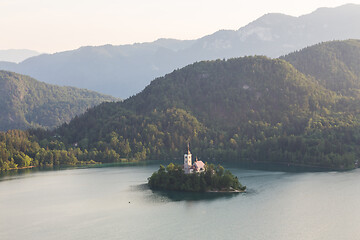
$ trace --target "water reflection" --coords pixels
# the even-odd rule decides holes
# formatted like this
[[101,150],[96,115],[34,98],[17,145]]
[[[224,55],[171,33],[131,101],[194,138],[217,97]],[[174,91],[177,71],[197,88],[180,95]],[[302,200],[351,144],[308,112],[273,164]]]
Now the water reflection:
[[17,169],[9,171],[0,171],[0,182],[3,181],[13,180],[27,177],[31,177],[33,173],[40,171],[38,168],[33,168],[29,169]]
[[[344,239],[360,239],[358,228],[360,214],[357,207],[360,197],[360,184],[356,184],[360,177],[360,169],[347,172],[298,173],[274,172],[243,169],[229,166],[231,171],[248,187],[246,193],[193,193],[162,191],[153,191],[148,188],[146,179],[158,168],[157,164],[145,166],[120,167],[116,166],[107,168],[103,166],[94,168],[47,172],[35,169],[10,172],[4,177],[11,181],[0,180],[0,239],[12,240],[23,239],[31,240],[86,239],[155,239],[183,239],[187,238],[206,239],[266,239],[270,240],[307,239],[333,240]],[[206,230],[198,234],[199,226]],[[18,181],[12,180],[20,177]]]
[[210,192],[204,193],[196,193],[186,192],[166,191],[152,191],[153,193],[162,197],[165,197],[172,201],[211,201],[221,199],[229,199],[240,195],[243,193],[217,193],[213,192],[209,193]]
[[149,193],[149,200],[153,202],[157,202],[158,201],[163,202],[174,201],[172,202],[187,201],[211,201],[221,199],[230,199],[246,193],[224,193],[212,192],[198,193],[188,192],[170,191],[150,190],[147,184],[139,184],[141,185],[132,186],[132,190],[135,191],[148,191]]
[[86,165],[66,166],[67,165],[61,166],[45,166],[21,169],[16,169],[8,171],[0,171],[0,182],[5,181],[19,179],[28,177],[32,177],[36,176],[35,173],[44,172],[49,172],[54,171],[52,172],[63,170],[89,169],[109,168],[120,167],[125,168],[123,167],[146,166],[152,165],[155,163],[153,162],[158,163],[158,161],[144,161],[140,162],[117,162],[113,163],[95,164]]

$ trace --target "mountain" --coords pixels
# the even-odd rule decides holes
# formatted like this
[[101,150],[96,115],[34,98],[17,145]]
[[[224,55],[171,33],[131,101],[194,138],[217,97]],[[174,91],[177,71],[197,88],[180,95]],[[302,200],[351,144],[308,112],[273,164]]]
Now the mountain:
[[[299,134],[304,130],[313,112],[320,111],[324,108],[333,109],[339,96],[332,92],[322,87],[314,81],[298,71],[291,65],[285,61],[277,59],[273,60],[265,57],[245,57],[224,61],[220,60],[196,63],[155,80],[140,93],[120,103],[110,103],[102,104],[88,111],[83,115],[76,118],[67,125],[59,127],[57,134],[67,137],[65,141],[70,143],[86,141],[92,143],[105,139],[114,131],[124,139],[128,139],[130,143],[141,141],[147,145],[150,138],[161,146],[186,146],[186,140],[210,133],[216,135],[231,132],[231,136],[237,134],[241,140],[244,135],[250,138],[254,137],[260,132],[266,135],[274,131],[285,135]],[[178,136],[173,144],[169,139],[163,139],[172,136]]]
[[155,80],[139,94],[126,100],[123,105],[137,113],[149,113],[155,109],[164,110],[174,107],[183,109],[195,115],[200,121],[217,128],[227,129],[239,126],[248,121],[263,121],[273,124],[281,122],[295,115],[307,114],[318,106],[328,105],[331,100],[333,93],[325,89],[299,72],[287,62],[276,59],[272,60],[265,57],[245,57],[223,61],[219,60],[196,63]]
[[115,46],[109,45],[94,47],[83,47],[75,50],[51,54],[45,54],[30,58],[18,64],[0,63],[0,69],[8,70],[29,75],[39,80],[58,85],[68,85],[90,89],[122,98],[126,98],[139,92],[155,78],[194,62],[204,60],[211,60],[244,56],[249,55],[265,55],[269,57],[278,57],[288,53],[320,42],[332,40],[343,40],[353,38],[360,38],[360,5],[350,4],[334,8],[321,8],[309,14],[298,17],[275,13],[267,14],[237,30],[222,30],[195,40],[184,41],[171,39],[160,39],[154,42],[129,45]]
[[0,61],[18,63],[24,61],[25,59],[39,55],[40,55],[40,53],[32,50],[24,49],[9,49],[7,50],[0,50]]
[[281,58],[290,63],[299,70],[305,74],[310,75],[315,77],[319,84],[329,89],[345,95],[350,95],[357,92],[359,95],[360,83],[360,40],[349,40],[345,41],[334,41],[318,44],[287,55]]
[[[68,146],[78,145],[82,153],[86,152],[88,159],[99,161],[119,161],[123,158],[131,158],[139,160],[150,159],[175,159],[181,157],[187,142],[191,143],[192,152],[201,157],[203,161],[222,161],[245,162],[249,161],[279,163],[290,165],[310,166],[329,169],[348,169],[353,168],[360,156],[359,144],[360,140],[360,95],[342,95],[341,90],[347,91],[347,87],[333,91],[325,82],[332,79],[321,80],[314,76],[305,74],[283,59],[272,59],[260,56],[222,60],[197,62],[156,79],[140,93],[122,102],[114,103],[104,103],[75,118],[68,124],[63,125],[49,134],[46,141],[53,146],[64,144]],[[313,46],[323,51],[314,51],[312,56],[317,59],[332,53],[326,46],[334,44],[339,53],[345,48],[335,42]],[[342,61],[349,69],[352,65],[351,58],[360,58],[357,50],[345,55]],[[291,54],[294,59],[300,59],[305,55],[301,51]],[[321,76],[329,76],[331,69],[324,67]],[[357,46],[356,41],[342,41],[344,45]],[[43,141],[42,133],[33,132],[39,141]],[[342,70],[345,65],[333,66]],[[53,135],[59,136],[54,140]]]
[[41,127],[52,128],[69,121],[77,115],[81,114],[89,108],[99,104],[105,101],[115,101],[115,98],[87,90],[70,87],[61,87],[40,82],[30,77],[11,72],[4,71],[0,71],[0,131],[4,131],[10,129],[24,129],[30,127]]
[[[333,90],[331,85],[332,79],[323,76],[331,76],[332,69],[357,71],[351,60],[360,57],[356,39],[347,41],[323,43],[291,54],[281,59],[272,59],[261,56],[237,58],[227,60],[205,61],[192,64],[156,79],[140,93],[122,102],[103,103],[87,111],[52,131],[34,130],[27,132],[10,131],[0,134],[0,169],[6,169],[32,165],[52,165],[123,161],[127,159],[141,160],[152,159],[181,159],[185,147],[190,141],[192,152],[204,161],[258,162],[279,163],[288,166],[309,166],[324,169],[351,169],[357,166],[360,155],[359,143],[360,139],[360,95],[354,93],[359,90],[354,83],[349,93],[348,85],[339,85],[337,90]],[[311,58],[321,60],[323,56],[335,56],[331,53],[342,53],[341,57],[333,57],[342,61],[327,61],[327,57],[320,66],[326,66],[311,75],[311,65],[298,64],[304,68],[300,71],[284,59],[290,56],[293,62],[304,63],[309,49]],[[347,82],[350,75],[344,75],[342,81]],[[332,67],[326,67],[329,63]]]

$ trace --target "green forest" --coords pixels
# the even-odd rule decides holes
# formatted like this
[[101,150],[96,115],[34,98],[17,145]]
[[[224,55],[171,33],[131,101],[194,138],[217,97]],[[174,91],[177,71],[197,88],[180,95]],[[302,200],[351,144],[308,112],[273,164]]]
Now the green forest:
[[321,43],[287,55],[281,58],[290,63],[301,72],[314,77],[317,82],[327,88],[343,95],[351,96],[354,95],[359,97],[360,81],[360,40],[348,40],[346,41],[336,41]]
[[96,162],[88,159],[92,157],[88,154],[94,154],[93,152],[89,153],[85,150],[84,152],[78,148],[65,148],[64,144],[59,142],[46,143],[37,141],[34,137],[30,135],[28,131],[16,130],[10,130],[5,133],[0,131],[0,170],[7,170],[25,168],[32,166],[55,166],[66,165],[95,164]]
[[72,87],[62,87],[44,83],[36,80],[27,76],[5,71],[0,71],[0,131],[4,131],[12,129],[25,129],[30,127],[34,128],[38,127],[49,128],[53,128],[69,121],[76,116],[84,113],[87,109],[106,101],[116,101],[116,98],[91,91]]
[[[23,133],[28,142],[37,146],[38,151],[48,152],[63,151],[75,158],[67,164],[102,162],[156,160],[175,160],[181,158],[188,142],[191,142],[192,150],[203,160],[209,162],[217,161],[277,163],[339,170],[352,169],[357,166],[360,155],[360,64],[354,64],[355,59],[360,59],[360,41],[355,40],[329,42],[316,45],[277,59],[271,59],[261,56],[247,57],[222,60],[197,62],[156,79],[140,93],[122,102],[103,103],[90,109],[54,130],[32,129]],[[16,151],[22,152],[31,159],[34,165],[49,164],[65,164],[59,160],[38,160],[34,153],[9,148],[5,139],[5,153],[0,160],[11,164]],[[319,73],[310,68],[317,63]],[[315,63],[309,65],[310,58]]]
[[166,168],[161,164],[158,171],[153,173],[151,177],[148,178],[148,184],[151,189],[158,190],[171,190],[175,191],[198,192],[221,191],[228,192],[241,191],[245,191],[246,186],[241,185],[237,177],[232,174],[229,170],[225,170],[220,164],[216,167],[212,164],[208,165],[207,163],[205,166],[205,171],[200,173],[186,174],[184,172],[181,165],[177,165],[170,163]]

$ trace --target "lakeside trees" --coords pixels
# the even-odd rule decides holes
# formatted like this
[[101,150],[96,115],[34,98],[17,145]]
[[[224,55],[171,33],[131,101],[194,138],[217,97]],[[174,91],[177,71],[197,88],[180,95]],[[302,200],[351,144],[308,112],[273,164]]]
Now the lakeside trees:
[[[6,132],[0,132],[0,170],[7,170],[20,168],[24,168],[32,166],[52,166],[67,165],[88,164],[97,163],[92,159],[98,159],[94,157],[94,152],[83,151],[79,148],[69,148],[66,150],[64,145],[59,142],[53,142],[47,143],[43,147],[44,142],[38,143],[35,138],[26,131],[16,130],[10,130]],[[102,163],[107,157],[104,153],[100,158]],[[115,159],[111,158],[111,162]]]

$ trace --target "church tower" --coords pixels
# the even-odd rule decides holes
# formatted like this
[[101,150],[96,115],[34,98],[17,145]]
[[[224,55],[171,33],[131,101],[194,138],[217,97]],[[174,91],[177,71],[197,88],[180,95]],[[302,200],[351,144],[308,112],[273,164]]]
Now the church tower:
[[188,149],[187,153],[184,154],[184,170],[185,174],[187,174],[191,173],[192,161],[192,155],[189,148],[189,142],[188,144]]

